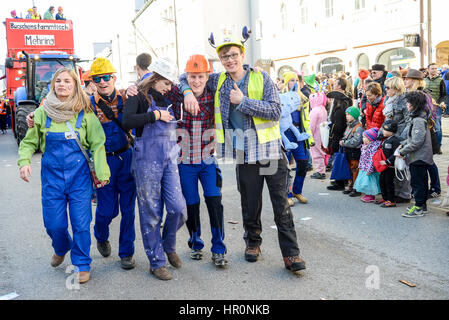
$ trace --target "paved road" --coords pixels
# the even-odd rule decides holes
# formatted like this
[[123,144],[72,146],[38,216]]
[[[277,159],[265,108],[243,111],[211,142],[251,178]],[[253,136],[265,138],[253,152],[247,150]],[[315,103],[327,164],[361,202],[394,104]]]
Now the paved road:
[[[70,265],[70,258],[55,270],[48,265],[52,254],[51,243],[43,227],[40,199],[40,154],[33,156],[33,179],[29,185],[19,179],[16,164],[17,147],[10,133],[0,138],[0,297],[15,291],[22,300],[47,299],[72,299],[95,300],[111,299],[182,300],[233,300],[252,299],[256,300],[347,299],[449,299],[449,219],[443,211],[434,210],[425,218],[408,220],[400,216],[405,208],[385,209],[344,196],[340,193],[327,193],[326,182],[306,180],[305,195],[311,200],[308,205],[296,205],[293,210],[302,255],[307,263],[307,269],[300,278],[284,270],[268,195],[265,189],[262,219],[264,228],[261,260],[253,265],[244,260],[239,195],[236,190],[234,165],[223,165],[226,236],[230,265],[227,270],[216,270],[211,263],[209,252],[201,262],[189,260],[186,240],[188,235],[185,227],[178,234],[178,251],[184,263],[181,270],[171,270],[176,278],[171,282],[162,282],[149,275],[149,265],[144,252],[137,218],[136,258],[137,267],[130,271],[121,270],[117,253],[119,221],[115,220],[111,227],[112,256],[106,259],[101,257],[92,241],[91,255],[93,259],[91,281],[77,289],[67,289],[66,282],[71,275],[65,271]],[[204,240],[210,244],[206,207],[202,205]],[[414,289],[400,282],[402,279],[417,285]],[[238,221],[236,225],[227,223],[228,219]]]

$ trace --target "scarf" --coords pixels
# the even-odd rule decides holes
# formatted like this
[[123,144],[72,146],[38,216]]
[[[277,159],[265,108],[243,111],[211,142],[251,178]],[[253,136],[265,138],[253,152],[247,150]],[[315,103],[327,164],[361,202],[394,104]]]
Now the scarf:
[[43,104],[43,108],[46,113],[51,119],[53,121],[57,123],[67,122],[74,117],[76,113],[72,109],[73,104],[73,100],[63,102],[59,100],[53,91],[50,91],[45,100]]
[[157,107],[167,108],[168,106],[165,96],[160,93],[152,88],[150,88],[148,93],[149,93],[154,101]]

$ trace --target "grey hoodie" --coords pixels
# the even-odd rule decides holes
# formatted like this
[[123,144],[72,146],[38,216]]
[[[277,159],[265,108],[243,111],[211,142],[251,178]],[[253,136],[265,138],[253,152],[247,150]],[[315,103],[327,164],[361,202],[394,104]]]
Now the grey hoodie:
[[408,130],[407,135],[407,140],[402,142],[403,147],[400,151],[401,155],[406,156],[407,162],[408,164],[412,164],[417,161],[422,161],[430,165],[434,164],[431,138],[431,134],[429,129],[427,125],[427,114],[423,111],[419,116],[409,119],[409,125],[407,126]]

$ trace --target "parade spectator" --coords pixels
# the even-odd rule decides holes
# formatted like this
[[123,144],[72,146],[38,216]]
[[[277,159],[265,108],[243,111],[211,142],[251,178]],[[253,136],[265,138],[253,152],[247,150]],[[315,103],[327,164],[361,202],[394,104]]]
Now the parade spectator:
[[381,142],[378,138],[378,128],[373,128],[365,131],[363,134],[363,144],[359,164],[359,173],[353,188],[358,192],[366,194],[361,199],[362,202],[369,203],[374,203],[376,195],[381,192],[379,182],[379,173],[375,169],[373,161],[373,156],[377,151],[381,144]]
[[48,11],[45,12],[44,17],[43,19],[46,20],[55,20],[54,14],[55,10],[54,6],[50,6],[48,10]]
[[42,19],[41,15],[37,12],[37,7],[35,6],[33,6],[33,12],[31,16],[31,19],[37,20],[41,20]]
[[420,217],[427,213],[427,202],[429,189],[428,186],[428,171],[430,166],[434,164],[430,132],[427,121],[428,117],[428,112],[426,108],[427,99],[424,93],[420,91],[411,91],[406,94],[407,106],[410,112],[410,128],[408,129],[407,140],[403,142],[399,152],[399,157],[406,157],[409,164],[411,177],[411,184],[415,201],[415,205],[409,208],[407,212],[402,215],[408,218]]
[[370,77],[370,73],[369,70],[361,69],[360,69],[357,80],[356,80],[355,84],[354,95],[353,95],[356,100],[359,107],[361,110],[361,103],[363,96],[364,98],[366,87],[366,80]]
[[[43,154],[41,167],[43,217],[46,230],[52,241],[54,252],[50,265],[55,268],[63,262],[66,254],[70,251],[71,255],[71,262],[76,268],[79,283],[86,283],[90,278],[90,266],[92,259],[90,258],[92,209],[91,201],[92,191],[92,180],[87,160],[73,136],[69,140],[69,134],[75,130],[79,133],[79,139],[82,146],[91,152],[95,168],[95,174],[103,187],[109,182],[110,172],[106,159],[105,142],[105,135],[98,119],[91,110],[89,99],[84,93],[81,87],[79,77],[73,69],[61,68],[55,74],[51,83],[50,92],[42,106],[36,109],[34,116],[35,125],[28,130],[19,147],[19,158],[20,176],[25,182],[30,182],[32,156],[39,147]],[[68,231],[67,206],[69,210],[69,214],[73,235],[73,241]]]
[[[128,98],[125,110],[123,125],[126,130],[136,129],[136,137],[132,162],[132,171],[135,178],[137,188],[141,230],[143,243],[150,265],[150,271],[157,279],[166,281],[174,278],[166,268],[167,260],[176,269],[182,268],[182,262],[176,252],[176,236],[177,232],[187,219],[187,209],[186,202],[183,196],[177,162],[179,149],[176,138],[176,132],[177,122],[166,95],[171,90],[173,82],[177,80],[177,70],[175,65],[166,59],[157,59],[151,66],[152,76],[139,85],[139,94]],[[165,207],[167,214],[164,221],[163,229],[161,229]]]
[[[404,81],[407,93],[415,91],[421,91],[426,98],[427,102],[424,106],[426,110],[427,118],[427,124],[431,133],[435,132],[436,114],[435,104],[432,100],[430,93],[426,88],[426,83],[424,79],[424,74],[418,70],[413,69],[409,69]],[[427,167],[429,172],[430,180],[430,189],[428,193],[432,198],[438,198],[441,194],[441,187],[438,168],[436,164],[434,163]],[[410,118],[407,126],[410,127]],[[409,128],[405,129],[408,130]]]
[[383,113],[385,116],[385,120],[394,120],[396,123],[398,128],[394,135],[401,138],[406,126],[406,121],[409,113],[406,104],[405,95],[405,86],[403,81],[401,77],[394,77],[386,80],[385,85],[387,95],[384,103],[385,107]]
[[33,11],[33,10],[34,9],[30,8],[26,11],[28,12],[26,16],[26,19],[32,19]]
[[370,71],[371,73],[371,78],[381,86],[382,92],[384,94],[385,94],[385,90],[384,83],[386,79],[386,77],[388,73],[386,70],[385,65],[380,64],[376,64],[374,65],[373,65]]
[[[352,104],[352,99],[345,94],[347,87],[347,82],[343,79],[337,79],[334,84],[333,91],[327,94],[328,99],[333,99],[330,114],[330,119],[329,146],[327,150],[327,153],[332,156],[336,152],[338,152],[340,145],[340,141],[343,137],[346,130],[347,123],[346,122],[346,111]],[[343,191],[345,188],[345,181],[340,181],[335,181],[335,184],[327,187],[328,190],[339,191]],[[332,164],[330,160],[327,170],[331,169]]]
[[376,201],[377,204],[381,204],[381,207],[386,208],[396,207],[395,198],[395,176],[396,176],[394,167],[395,157],[394,153],[400,145],[400,140],[396,135],[398,128],[397,122],[393,120],[387,120],[382,127],[382,133],[384,140],[382,143],[381,148],[386,160],[380,161],[380,165],[387,168],[380,173],[379,181],[382,195],[382,198],[378,201]]
[[382,90],[380,85],[376,82],[371,82],[373,83],[368,84],[366,88],[366,99],[367,97],[366,108],[364,112],[366,120],[366,130],[374,128],[380,129],[385,120],[385,115],[382,113],[385,107],[384,102],[385,99],[382,94]]
[[7,124],[7,116],[6,103],[4,99],[2,99],[0,103],[0,129],[2,134],[6,134]]
[[57,13],[55,18],[57,19],[55,20],[64,20],[62,21],[66,20],[66,18],[63,12],[63,9],[60,5],[58,8],[58,13]]
[[312,157],[313,165],[315,169],[315,173],[311,175],[310,179],[315,179],[324,180],[326,177],[326,168],[325,159],[326,155],[322,148],[321,135],[320,128],[321,124],[327,122],[328,115],[327,114],[326,107],[328,99],[324,93],[317,93],[310,96],[310,105],[311,109],[310,116],[310,126],[313,137],[315,144],[311,147],[310,152]]
[[344,148],[344,150],[348,164],[350,170],[353,178],[349,182],[348,189],[343,191],[343,194],[349,195],[351,197],[356,197],[362,195],[354,189],[354,185],[359,173],[359,162],[361,154],[361,148],[363,144],[363,134],[364,130],[362,125],[359,121],[360,114],[360,110],[356,107],[349,107],[346,111],[347,128],[341,141],[340,142],[340,146]]
[[439,148],[438,154],[442,154],[441,150],[442,140],[443,135],[442,132],[442,115],[446,107],[445,102],[447,94],[446,89],[445,83],[443,79],[440,75],[436,64],[432,63],[427,67],[428,75],[425,79],[426,83],[426,87],[430,92],[430,94],[434,102],[434,108],[436,112],[435,127],[435,131],[437,135],[438,142]]
[[150,54],[146,53],[142,53],[136,57],[136,69],[140,82],[141,83],[152,75],[152,72],[148,70],[148,69],[152,62],[152,58]]
[[11,11],[11,18],[14,19],[20,19],[17,15],[16,10],[12,10],[14,11]]
[[446,94],[447,92],[446,98],[446,102],[445,100],[446,107],[444,111],[443,117],[447,118],[448,116],[449,118],[449,70],[447,69],[443,71],[442,76],[446,86]]

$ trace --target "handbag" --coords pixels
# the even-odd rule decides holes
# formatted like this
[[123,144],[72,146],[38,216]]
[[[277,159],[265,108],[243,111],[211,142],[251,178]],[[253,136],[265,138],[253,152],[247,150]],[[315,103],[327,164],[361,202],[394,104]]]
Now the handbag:
[[[394,165],[395,165],[395,172],[396,178],[400,181],[408,180],[410,181],[411,176],[405,160],[406,159],[402,158],[396,157]],[[399,153],[399,147],[395,152],[395,156],[401,155]]]
[[382,149],[382,147],[380,147],[376,152],[373,157],[373,163],[375,168],[378,173],[384,172],[386,170],[392,166],[390,165],[381,165],[380,162],[382,161],[386,161],[386,157]]
[[352,174],[343,148],[340,148],[339,151],[334,154],[334,160],[332,169],[331,180],[351,180],[352,178]]

